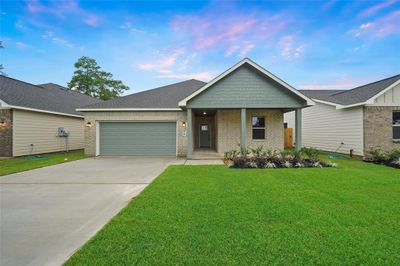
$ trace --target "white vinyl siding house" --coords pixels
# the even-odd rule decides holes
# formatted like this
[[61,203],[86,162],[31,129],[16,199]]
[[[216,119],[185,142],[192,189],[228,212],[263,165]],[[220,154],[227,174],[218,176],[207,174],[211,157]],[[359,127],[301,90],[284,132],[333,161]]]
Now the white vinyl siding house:
[[[348,154],[352,148],[354,154],[359,155],[363,155],[363,111],[362,107],[358,107],[347,109],[341,109],[337,110],[334,106],[319,103],[313,106],[303,109],[302,115],[303,121],[302,129],[303,133],[303,146],[310,147],[315,147],[322,150],[329,151],[336,151],[342,153]],[[294,128],[294,112],[286,113],[284,119],[288,124],[288,127]]]
[[[303,137],[303,146],[310,146],[327,151],[335,151],[342,153],[348,154],[352,148],[354,155],[364,155],[370,148],[380,148],[387,151],[400,147],[400,142],[397,138],[397,113],[400,112],[400,74],[392,77],[368,84],[349,90],[336,91],[324,90],[303,90],[302,92],[314,100],[317,105],[303,109],[302,117],[303,121],[302,127]],[[294,113],[285,113],[284,120],[290,128],[295,128]]]

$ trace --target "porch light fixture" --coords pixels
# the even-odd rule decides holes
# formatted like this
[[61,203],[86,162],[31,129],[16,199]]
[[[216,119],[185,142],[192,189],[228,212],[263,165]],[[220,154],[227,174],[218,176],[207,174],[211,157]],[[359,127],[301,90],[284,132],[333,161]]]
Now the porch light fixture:
[[183,121],[182,123],[182,127],[185,128],[186,126],[186,122]]
[[90,128],[91,126],[92,128],[92,123],[90,121],[86,123],[86,127]]
[[203,114],[204,115],[208,114],[204,111]]

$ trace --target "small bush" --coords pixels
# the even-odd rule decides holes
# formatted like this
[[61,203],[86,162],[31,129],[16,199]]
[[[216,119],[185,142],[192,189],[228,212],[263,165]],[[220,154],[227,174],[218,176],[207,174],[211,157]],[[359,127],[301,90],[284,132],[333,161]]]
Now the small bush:
[[315,148],[311,147],[304,147],[301,149],[301,153],[305,155],[310,161],[315,162],[320,160],[319,157],[319,150]]
[[260,146],[256,147],[258,148],[250,149],[254,157],[259,158],[263,157],[264,153],[263,147],[262,145]]
[[268,161],[267,161],[264,167],[265,168],[276,168],[276,167],[275,163]]
[[395,161],[396,160],[400,160],[400,148],[398,149],[394,149],[390,152],[388,154],[389,160]]
[[236,157],[240,155],[240,151],[236,150],[232,150],[224,152],[224,158],[225,160],[229,160],[231,161]]
[[380,163],[387,161],[389,158],[389,156],[379,147],[371,147],[367,152],[367,153],[370,157],[372,160],[372,161]]
[[233,161],[232,167],[237,168],[247,168],[248,164],[248,158],[243,156],[238,156],[234,158],[233,157],[232,163]]
[[391,167],[400,169],[400,149],[394,149],[390,151],[384,151],[379,147],[371,147],[366,153],[366,157],[365,155],[363,159],[367,162],[371,162],[379,164],[383,164]]

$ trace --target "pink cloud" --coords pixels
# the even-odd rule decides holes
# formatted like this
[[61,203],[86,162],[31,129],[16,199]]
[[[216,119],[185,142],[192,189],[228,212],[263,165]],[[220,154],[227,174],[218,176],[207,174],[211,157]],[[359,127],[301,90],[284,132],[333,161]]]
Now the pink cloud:
[[160,58],[154,62],[148,63],[141,63],[137,65],[138,68],[144,70],[148,71],[152,71],[158,73],[157,78],[185,79],[192,79],[209,80],[211,76],[209,72],[187,73],[182,73],[188,68],[188,64],[197,56],[197,53],[192,53],[186,56],[183,48],[173,50],[173,51],[168,54],[159,54]]
[[177,16],[172,20],[171,25],[172,29],[177,33],[187,37],[193,45],[194,49],[199,50],[206,50],[212,48],[219,48],[225,51],[225,56],[230,56],[236,53],[240,53],[245,54],[252,49],[251,45],[247,45],[244,50],[243,42],[249,42],[254,43],[259,42],[280,34],[286,29],[289,23],[287,17],[282,14],[271,16],[264,13],[255,13],[246,15],[230,14],[222,14],[210,11],[204,14],[184,16]]
[[69,14],[75,17],[83,18],[82,21],[84,24],[94,27],[99,25],[100,19],[99,17],[87,11],[82,9],[78,4],[76,0],[64,0],[51,2],[45,5],[39,0],[28,0],[26,7],[28,11],[32,14],[36,15],[45,14],[49,14],[61,18],[65,18]]
[[359,14],[359,17],[363,17],[362,18],[371,16],[375,14],[381,10],[382,10],[398,2],[397,0],[387,0],[389,1],[384,1],[371,7],[366,9]]
[[377,38],[385,37],[389,35],[396,34],[400,34],[400,9],[390,13],[389,14],[378,19],[377,20],[362,24],[356,29],[351,31],[355,37],[359,37],[363,36]]
[[243,48],[241,50],[239,54],[239,56],[243,57],[247,55],[247,53],[255,47],[255,45],[251,43],[246,43],[248,44],[245,44]]
[[238,45],[234,45],[229,47],[228,48],[226,51],[225,55],[229,57],[230,56],[236,52],[236,51],[240,49],[240,46]]
[[292,35],[286,35],[281,38],[277,44],[281,51],[281,56],[289,60],[297,58],[301,56],[304,50],[304,45],[302,45],[296,44],[295,37]]
[[155,71],[161,73],[170,73],[173,71],[169,69],[175,65],[177,58],[183,54],[184,53],[184,49],[177,49],[173,51],[172,52],[172,53],[168,55],[161,55],[161,58],[155,62],[151,63],[142,63],[138,64],[138,68],[144,70],[151,71]]
[[337,0],[329,0],[331,1],[326,1],[324,5],[322,6],[322,10],[327,10],[333,7],[337,2]]
[[52,5],[46,5],[42,4],[39,0],[29,0],[27,3],[27,8],[30,13],[36,14],[43,13],[47,13],[52,14],[58,16],[62,16],[66,13],[76,12],[80,10],[76,1],[72,0],[57,1]]
[[99,25],[100,20],[98,19],[100,18],[92,14],[88,14],[83,20],[84,23],[90,26],[91,26],[95,27]]

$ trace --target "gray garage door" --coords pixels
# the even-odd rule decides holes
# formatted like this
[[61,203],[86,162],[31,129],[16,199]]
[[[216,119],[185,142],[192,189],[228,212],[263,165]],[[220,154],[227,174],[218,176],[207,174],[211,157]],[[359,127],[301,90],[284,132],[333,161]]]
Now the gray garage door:
[[99,137],[100,147],[100,155],[147,155],[176,156],[176,123],[172,122],[101,122],[100,125]]

